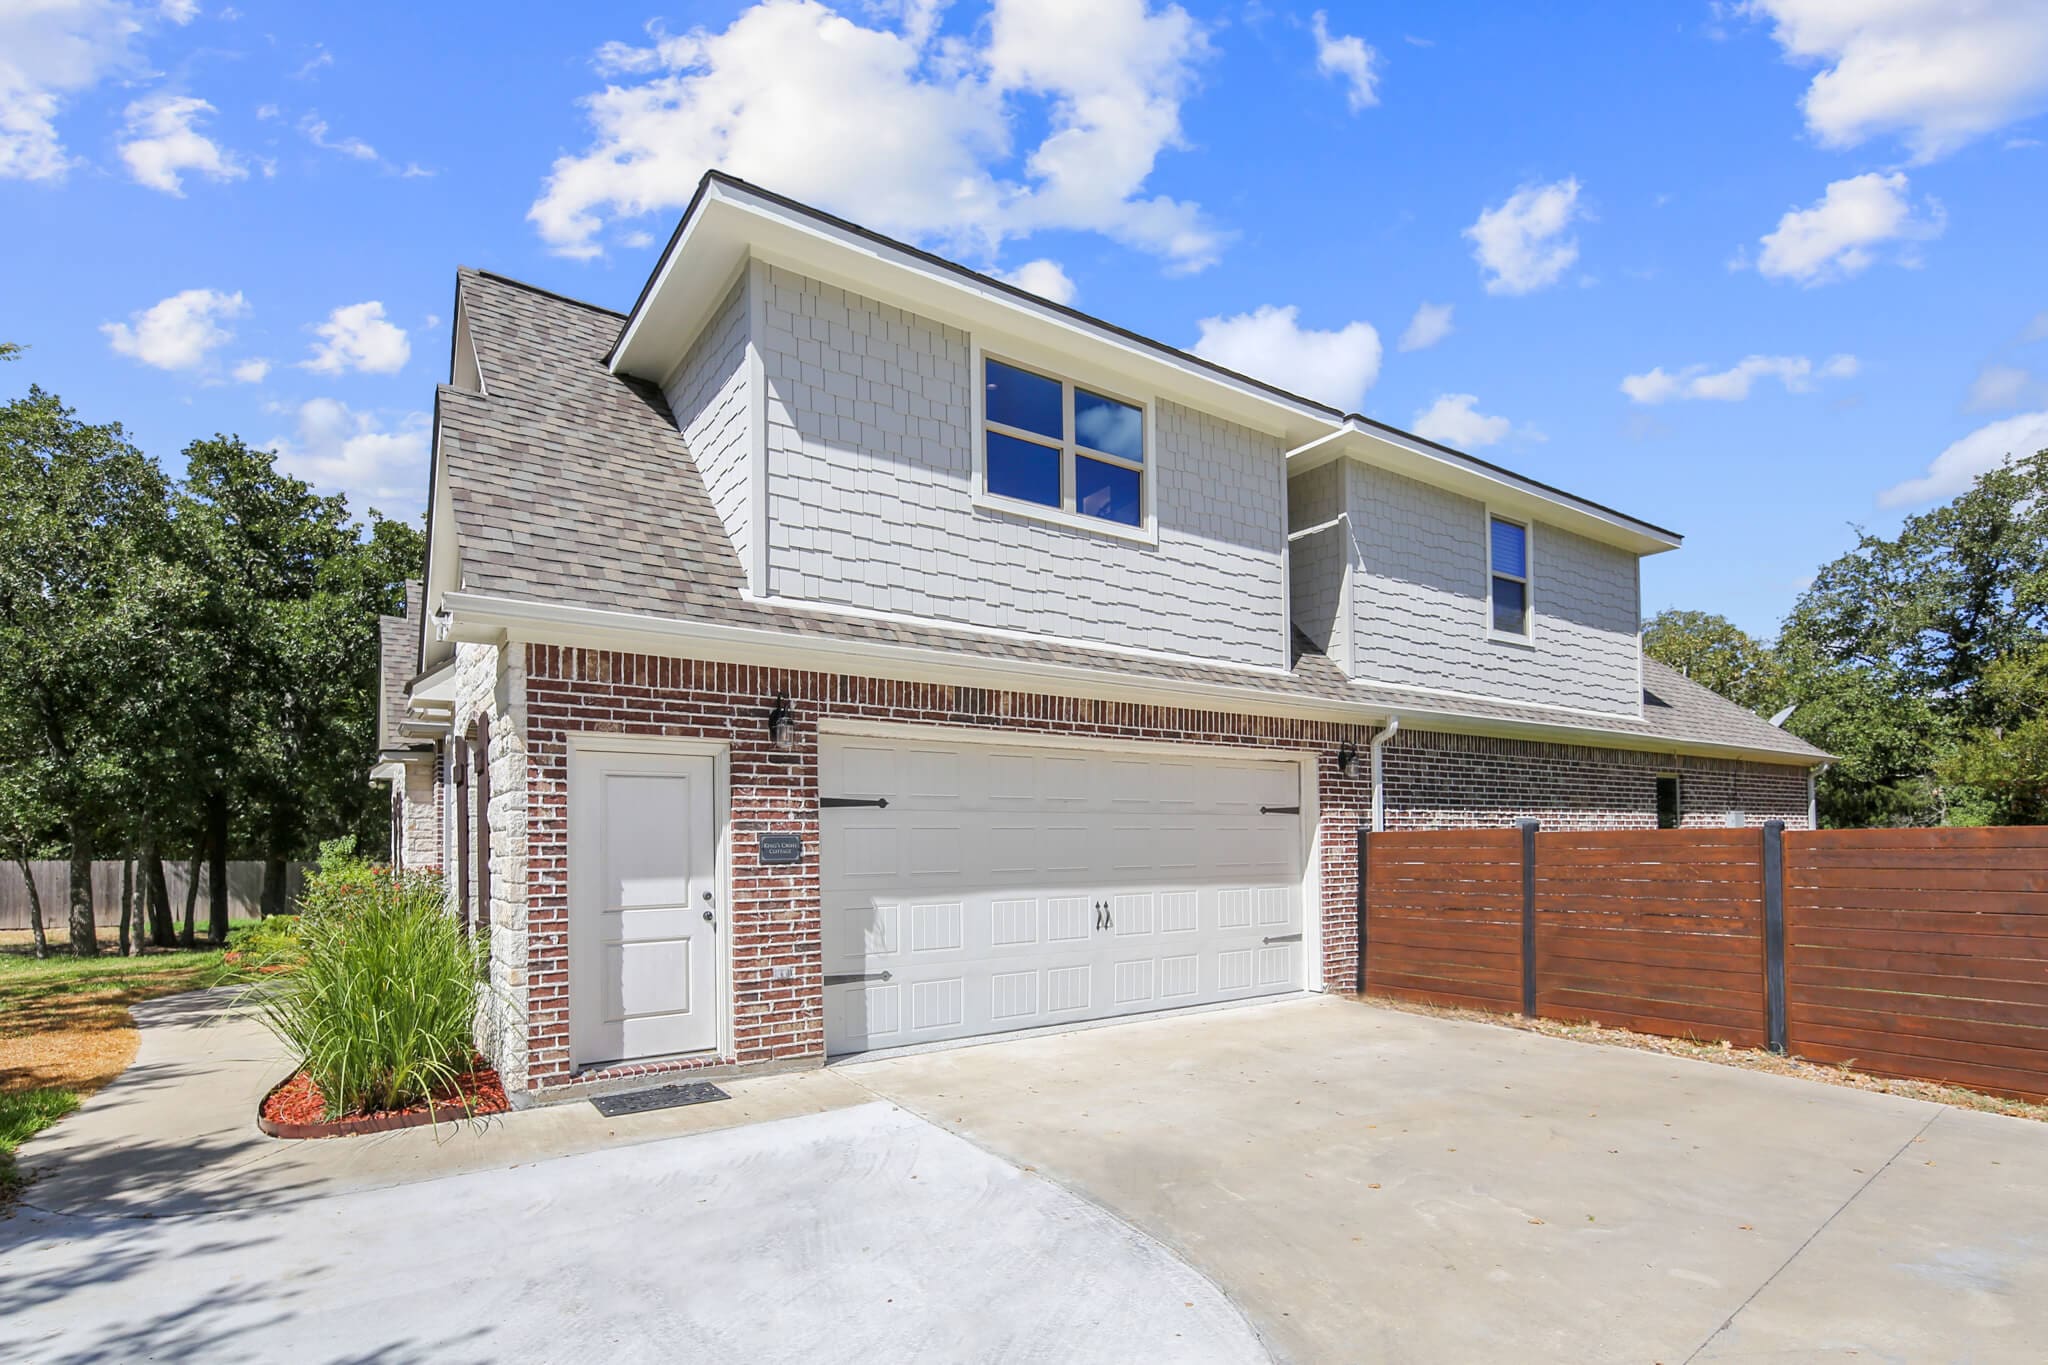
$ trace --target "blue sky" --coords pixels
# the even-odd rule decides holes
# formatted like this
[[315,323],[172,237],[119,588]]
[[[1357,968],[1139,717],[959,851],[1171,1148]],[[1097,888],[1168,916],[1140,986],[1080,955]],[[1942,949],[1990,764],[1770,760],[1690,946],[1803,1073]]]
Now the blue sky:
[[629,305],[701,170],[712,164],[1042,289],[1124,325],[1447,442],[1686,533],[1686,547],[1645,566],[1645,610],[1690,605],[1769,632],[1817,565],[1853,543],[1852,523],[1886,531],[2011,451],[2048,446],[2048,0],[1786,0],[1579,7],[1146,3],[1142,0],[627,6],[213,5],[202,0],[0,0],[0,337],[32,348],[0,373],[0,396],[40,382],[94,420],[117,419],[175,471],[184,442],[219,430],[280,447],[292,468],[364,506],[415,513],[424,490],[427,410],[447,367],[453,268],[474,264],[620,308]]

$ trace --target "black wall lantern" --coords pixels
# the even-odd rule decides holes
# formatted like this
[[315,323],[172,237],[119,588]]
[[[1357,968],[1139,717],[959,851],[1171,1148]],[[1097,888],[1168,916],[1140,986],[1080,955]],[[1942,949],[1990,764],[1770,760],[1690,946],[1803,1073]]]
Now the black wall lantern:
[[1354,744],[1348,740],[1341,742],[1336,757],[1337,770],[1340,776],[1349,777],[1356,763],[1358,752]]
[[794,719],[786,693],[778,692],[767,718],[767,727],[772,747],[778,751],[789,751],[794,745]]

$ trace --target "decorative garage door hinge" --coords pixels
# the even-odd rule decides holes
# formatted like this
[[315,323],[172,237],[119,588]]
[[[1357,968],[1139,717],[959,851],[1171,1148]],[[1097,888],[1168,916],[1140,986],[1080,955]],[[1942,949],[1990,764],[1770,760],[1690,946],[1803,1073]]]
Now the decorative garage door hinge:
[[1269,936],[1262,939],[1263,943],[1269,945],[1277,943],[1301,942],[1304,936],[1301,932],[1287,935]]
[[1300,813],[1300,805],[1270,806],[1262,806],[1258,809],[1262,815],[1271,814],[1282,814],[1295,815]]
[[889,981],[892,975],[888,970],[879,972],[834,974],[826,974],[822,980],[826,986],[855,983],[873,980]]
[[820,809],[829,808],[862,807],[886,808],[889,804],[886,798],[867,798],[821,797],[819,803]]

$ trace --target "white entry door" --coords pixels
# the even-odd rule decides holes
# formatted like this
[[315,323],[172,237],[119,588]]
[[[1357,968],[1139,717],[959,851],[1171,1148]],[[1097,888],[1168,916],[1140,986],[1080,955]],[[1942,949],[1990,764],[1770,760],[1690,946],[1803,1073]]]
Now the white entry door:
[[1302,890],[1305,862],[1298,763],[1215,758],[1184,750],[1106,751],[951,739],[917,740],[825,736],[821,741],[820,778],[827,1051],[835,1054],[1299,990],[1304,976]]
[[723,908],[716,904],[715,769],[712,757],[592,749],[573,752],[570,768],[570,1016],[572,1055],[577,1066],[601,1065],[713,1049],[719,1036],[718,942]]

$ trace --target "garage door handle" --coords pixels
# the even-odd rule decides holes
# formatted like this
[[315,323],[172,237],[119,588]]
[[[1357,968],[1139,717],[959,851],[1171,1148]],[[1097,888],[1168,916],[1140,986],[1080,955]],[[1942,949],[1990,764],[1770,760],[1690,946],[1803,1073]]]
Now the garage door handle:
[[1296,815],[1300,813],[1300,805],[1270,806],[1261,805],[1258,812],[1263,815],[1280,814]]
[[823,979],[823,984],[829,986],[862,982],[873,980],[888,981],[892,975],[888,970],[880,972],[833,974],[826,974]]
[[1303,940],[1304,935],[1300,933],[1286,935],[1265,937],[1261,941],[1267,945],[1278,943],[1284,943],[1299,942]]
[[820,809],[833,808],[863,807],[886,808],[889,804],[887,798],[871,798],[820,797],[819,802]]

